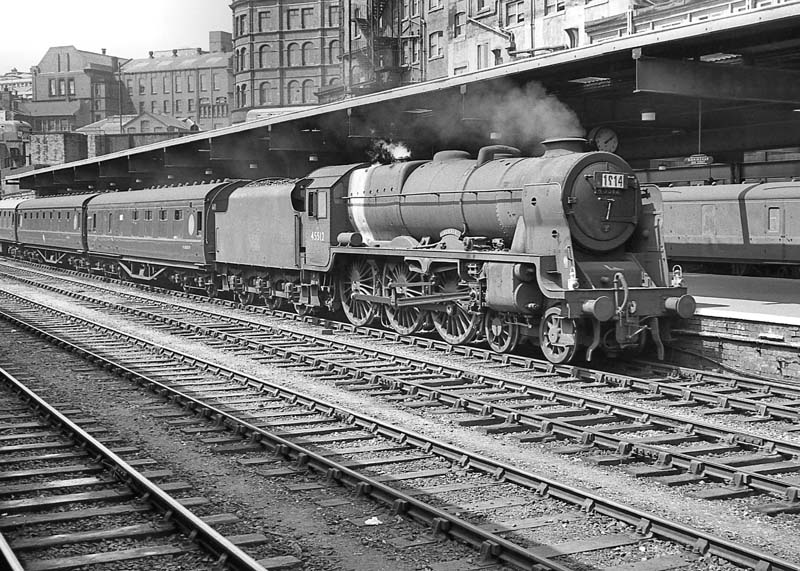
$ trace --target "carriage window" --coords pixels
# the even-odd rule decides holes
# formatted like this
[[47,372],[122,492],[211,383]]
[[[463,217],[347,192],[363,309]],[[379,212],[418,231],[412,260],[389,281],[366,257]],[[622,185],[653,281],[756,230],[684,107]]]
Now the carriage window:
[[68,212],[70,211],[66,212],[66,219],[69,220],[70,218],[70,212]]
[[138,219],[138,210],[134,210],[132,216],[133,221],[137,221]]
[[146,210],[145,212],[144,219],[147,221],[152,220],[152,211],[150,210]]
[[59,210],[57,218],[60,220],[61,218],[61,213]]
[[112,225],[113,213],[109,212],[108,215],[108,232],[111,233]]
[[203,216],[202,212],[198,212],[197,215],[197,233],[200,234],[202,230],[202,220]]
[[768,210],[768,221],[767,232],[780,232],[781,223],[780,216],[780,208],[776,207],[769,207]]
[[97,227],[97,215],[95,212],[92,216],[92,220],[91,229],[93,231],[95,231]]
[[165,210],[160,210],[159,213],[159,217],[160,221],[166,221],[167,219],[167,211]]
[[175,210],[174,213],[174,219],[175,221],[179,221],[183,219],[183,211],[181,210]]
[[49,217],[52,221],[53,217],[53,213],[52,210],[49,214]]

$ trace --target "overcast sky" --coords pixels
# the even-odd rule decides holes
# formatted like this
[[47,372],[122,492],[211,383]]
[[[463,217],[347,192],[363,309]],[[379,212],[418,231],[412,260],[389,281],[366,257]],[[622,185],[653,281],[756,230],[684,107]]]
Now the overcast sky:
[[165,50],[177,48],[208,48],[208,32],[212,30],[232,31],[230,0],[1,0],[3,25],[0,34],[0,75],[15,68],[26,71],[38,64],[50,46],[71,45],[82,50],[100,53],[102,48],[106,48],[108,54],[126,58],[147,57],[149,50]]

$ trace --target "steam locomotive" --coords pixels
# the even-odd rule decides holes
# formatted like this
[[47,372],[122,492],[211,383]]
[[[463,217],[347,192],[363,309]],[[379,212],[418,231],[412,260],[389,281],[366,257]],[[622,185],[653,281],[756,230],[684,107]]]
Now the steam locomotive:
[[683,286],[679,269],[668,272],[662,235],[661,202],[657,188],[641,188],[628,165],[615,154],[583,151],[584,139],[562,139],[546,142],[544,156],[523,158],[517,149],[498,145],[482,148],[475,160],[464,151],[441,151],[428,161],[323,166],[302,179],[238,180],[122,192],[63,196],[0,202],[0,243],[5,254],[131,280],[167,283],[213,296],[228,291],[244,304],[260,299],[274,309],[290,303],[301,313],[340,309],[357,326],[379,321],[403,335],[432,330],[450,344],[464,344],[483,338],[495,351],[510,351],[523,339],[531,339],[553,364],[592,358],[599,348],[610,354],[641,347],[651,338],[661,359],[665,353],[662,335],[672,318],[692,316],[696,304]]

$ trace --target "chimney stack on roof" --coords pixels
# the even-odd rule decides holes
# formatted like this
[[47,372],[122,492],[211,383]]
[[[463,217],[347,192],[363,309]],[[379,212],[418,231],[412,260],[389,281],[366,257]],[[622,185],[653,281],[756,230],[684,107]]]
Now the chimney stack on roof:
[[177,49],[173,49],[172,51],[173,55],[173,57],[177,57],[178,55],[178,51]]
[[154,57],[154,53],[153,51],[149,51],[149,58],[153,59]]
[[107,50],[105,49],[107,48],[101,48],[101,51],[102,55],[106,55]]

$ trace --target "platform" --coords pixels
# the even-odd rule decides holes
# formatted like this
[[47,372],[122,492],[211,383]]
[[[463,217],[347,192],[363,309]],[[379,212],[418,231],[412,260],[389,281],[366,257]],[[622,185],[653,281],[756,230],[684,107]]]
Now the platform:
[[676,350],[669,357],[681,364],[706,367],[725,366],[741,372],[792,382],[800,383],[800,284],[798,280],[697,274],[686,274],[685,279],[690,293],[698,301],[696,316],[682,322],[674,332]]
[[782,324],[800,326],[800,283],[796,280],[786,279],[694,274],[688,274],[684,277],[690,292],[698,302],[698,314],[711,317],[730,317],[743,320],[763,322],[767,320]]

